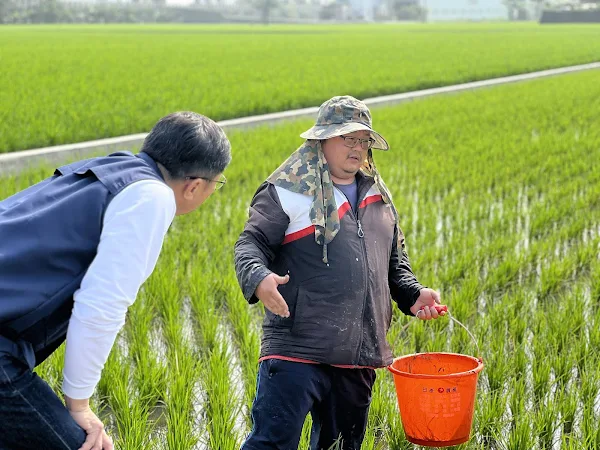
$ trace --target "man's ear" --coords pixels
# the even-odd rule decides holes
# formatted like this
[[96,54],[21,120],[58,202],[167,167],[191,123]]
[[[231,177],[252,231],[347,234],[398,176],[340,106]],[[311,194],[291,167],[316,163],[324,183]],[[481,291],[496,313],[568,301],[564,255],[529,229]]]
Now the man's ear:
[[186,200],[191,200],[193,199],[195,194],[201,189],[202,180],[200,179],[191,179],[185,186],[183,195]]

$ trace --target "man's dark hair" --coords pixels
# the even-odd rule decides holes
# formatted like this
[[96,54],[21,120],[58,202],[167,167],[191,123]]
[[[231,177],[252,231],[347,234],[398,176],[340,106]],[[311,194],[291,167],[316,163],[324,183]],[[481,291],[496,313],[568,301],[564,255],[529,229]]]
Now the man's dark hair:
[[163,165],[173,179],[182,179],[188,176],[198,176],[211,178],[223,172],[231,160],[231,145],[223,130],[212,120],[202,115],[187,111],[169,114],[158,121],[144,140],[141,151],[147,153],[155,161]]

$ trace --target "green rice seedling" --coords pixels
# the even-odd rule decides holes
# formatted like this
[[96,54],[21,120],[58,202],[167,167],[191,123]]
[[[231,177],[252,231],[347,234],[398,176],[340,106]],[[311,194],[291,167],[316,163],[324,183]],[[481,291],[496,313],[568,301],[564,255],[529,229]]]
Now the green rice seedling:
[[304,422],[299,445],[298,449],[300,450],[305,449],[310,450],[310,440],[312,423],[312,419],[310,415],[308,415]]
[[[256,380],[258,373],[257,361],[259,356],[260,346],[258,328],[255,320],[250,313],[247,303],[236,288],[234,281],[229,284],[230,290],[227,299],[227,310],[228,318],[232,326],[233,338],[239,351],[239,357],[243,376],[244,392],[244,398],[243,403],[248,411],[250,409],[254,398]],[[250,425],[248,413],[246,416],[249,425]]]
[[594,350],[590,348],[586,338],[584,338],[576,344],[574,344],[573,354],[574,366],[576,370],[575,379],[572,381],[581,383],[582,376],[586,373],[586,360],[594,358],[589,356]]
[[573,266],[577,274],[586,274],[590,272],[590,269],[597,260],[598,256],[597,248],[600,243],[600,237],[597,237],[590,242],[583,246],[578,246],[576,251],[573,256],[574,261]]
[[96,395],[102,399],[106,399],[110,397],[112,387],[111,383],[114,378],[120,376],[119,373],[121,362],[121,351],[118,346],[115,346],[111,352],[104,366],[103,373],[104,374],[99,381],[96,390]]
[[192,353],[184,345],[169,354],[169,372],[165,404],[166,426],[166,447],[171,450],[182,450],[194,448],[199,439],[193,418],[193,405],[196,400],[193,387],[199,376],[197,363]]
[[506,397],[504,393],[497,391],[490,391],[480,395],[480,399],[477,406],[476,415],[476,427],[479,437],[484,448],[493,448],[497,447],[497,439],[502,433],[504,426],[504,413],[506,410]]
[[426,341],[423,352],[436,352],[443,351],[445,347],[447,339],[447,335],[448,321],[451,319],[445,318],[427,324],[429,338]]
[[549,346],[548,353],[554,373],[555,381],[559,389],[563,388],[568,382],[572,374],[572,370],[575,363],[575,353],[567,351],[571,346],[573,333],[577,331],[572,325],[573,319],[563,319],[557,307],[552,305],[547,312],[548,316],[548,340]]
[[597,365],[594,361],[586,364],[585,368],[582,372],[580,378],[580,386],[575,386],[579,388],[579,396],[584,415],[584,421],[585,421],[585,414],[593,416],[588,418],[588,422],[595,417],[596,411],[598,394],[600,387],[600,374],[597,369]]
[[402,426],[400,418],[398,415],[396,415],[389,418],[387,430],[385,436],[385,440],[390,450],[413,450],[414,446],[406,439]]
[[192,269],[190,287],[191,291],[190,300],[195,320],[198,325],[198,330],[197,337],[198,345],[202,352],[211,350],[218,347],[218,337],[219,317],[215,307],[212,301],[210,290],[210,281],[206,277],[202,276],[202,271],[200,267]]
[[480,294],[482,287],[479,279],[475,274],[471,273],[468,278],[464,279],[457,287],[453,286],[451,292],[446,296],[446,300],[452,309],[452,314],[460,320],[465,322],[469,320],[474,313],[472,306]]
[[559,425],[559,409],[555,400],[550,398],[536,411],[534,418],[537,437],[538,435],[540,449],[549,450],[554,448],[555,439],[555,435]]
[[533,426],[531,417],[527,414],[517,415],[515,422],[515,426],[511,428],[505,440],[505,443],[500,447],[506,450],[519,450],[535,448],[535,439],[532,433]]
[[594,447],[587,447],[582,441],[573,439],[571,436],[564,436],[564,434],[561,438],[560,447],[561,449],[570,450],[586,450]]
[[542,272],[541,276],[539,294],[540,298],[547,298],[557,293],[564,283],[566,279],[568,279],[572,269],[570,260],[565,263],[555,260],[553,260]]
[[236,418],[239,413],[237,402],[233,401],[232,394],[236,387],[231,385],[230,376],[230,354],[222,341],[218,347],[212,350],[208,356],[207,366],[202,370],[202,386],[207,395],[204,407],[207,416],[208,448],[215,449],[233,450],[239,448],[239,437],[235,429]]
[[[473,275],[470,272],[475,262],[475,253],[466,249],[459,255],[454,255],[459,257],[451,264],[446,265],[444,272],[440,274],[440,284],[444,286],[455,286],[461,283],[466,278]],[[449,245],[455,244],[453,243]]]
[[552,369],[550,363],[547,358],[539,359],[535,358],[532,366],[533,372],[533,395],[535,407],[543,407],[543,402],[547,395],[550,387],[550,377]]
[[409,348],[415,353],[419,353],[424,352],[429,344],[431,336],[430,329],[422,324],[417,322],[410,325],[408,330],[410,341]]
[[575,439],[574,434],[574,428],[577,411],[580,405],[579,400],[579,396],[576,390],[570,389],[564,389],[558,393],[558,401],[563,429],[562,430],[563,437],[567,437],[571,440]]
[[343,450],[343,440],[341,436],[326,450]]
[[591,290],[590,294],[592,303],[596,305],[600,303],[600,264],[597,260],[592,263],[590,278],[591,282]]
[[485,373],[489,387],[490,393],[498,393],[502,392],[506,379],[506,375],[509,371],[508,358],[507,360],[505,341],[502,339],[495,339],[489,342],[489,347],[485,350],[487,363]]
[[[122,443],[121,436],[129,433],[136,434],[133,430],[145,426],[145,422],[142,423],[143,415],[138,415],[134,418],[138,421],[134,424],[128,421],[128,417],[121,417],[120,403],[128,403],[132,396],[131,385],[130,368],[123,365],[124,356],[120,346],[116,345],[111,352],[107,361],[104,366],[103,375],[98,384],[95,393],[93,397],[94,401],[90,402],[92,408],[103,421],[108,433],[114,437],[119,446]],[[128,399],[123,400],[124,396]]]
[[130,354],[135,366],[133,373],[133,382],[137,389],[139,398],[146,402],[149,409],[156,407],[164,398],[164,394],[166,390],[166,368],[163,361],[159,361],[160,356],[154,351],[150,341],[153,324],[155,317],[154,308],[143,293],[128,311],[128,320],[125,329]]
[[111,390],[108,402],[110,409],[114,415],[116,426],[116,437],[115,444],[117,448],[136,449],[142,449],[152,447],[156,444],[152,438],[153,427],[154,425],[150,420],[150,402],[142,397],[132,395],[132,391],[130,388],[130,368],[126,365],[121,365],[118,372],[114,373],[113,382],[110,387]]
[[511,289],[505,299],[505,311],[508,327],[509,335],[515,347],[526,344],[526,337],[528,330],[528,325],[527,314],[529,313],[531,306],[531,302],[525,289],[515,288],[516,289]]
[[525,414],[528,414],[527,409],[527,388],[525,378],[516,377],[511,379],[509,400],[507,401],[510,408],[510,425],[513,430],[519,426],[519,417]]
[[384,450],[388,448],[383,441],[378,437],[381,433],[377,427],[369,427],[366,431],[364,440],[361,449],[370,450]]
[[600,449],[600,426],[597,415],[594,410],[594,406],[590,405],[585,405],[583,409],[581,428],[581,441],[583,448],[596,450]]
[[486,281],[485,289],[492,292],[500,289],[504,290],[509,289],[516,283],[521,266],[523,262],[521,258],[509,258],[501,261],[498,265],[489,275]]
[[152,277],[148,281],[145,290],[151,302],[157,305],[158,314],[160,318],[162,330],[167,348],[168,352],[172,352],[177,351],[180,346],[184,344],[181,337],[184,335],[182,319],[180,315],[180,311],[183,303],[183,296],[180,291],[178,283],[172,281],[177,280],[177,270],[173,260],[163,258]]
[[554,371],[556,384],[558,388],[562,388],[567,385],[572,375],[574,365],[573,354],[555,354],[552,360],[552,366]]
[[398,402],[396,391],[392,376],[388,371],[377,371],[377,379],[373,389],[373,396],[369,416],[368,429],[372,431],[373,435],[375,448],[380,448],[380,444],[386,445],[390,448],[411,448],[412,444],[408,444],[405,438],[400,417]]
[[62,387],[62,373],[64,365],[65,352],[66,346],[62,345],[43,363],[35,368],[35,372],[46,381],[53,390],[58,393],[59,397],[63,400]]
[[586,359],[592,363],[597,363],[600,359],[600,351],[597,349],[600,349],[600,312],[597,307],[594,312],[586,318],[589,322],[589,325],[587,329],[588,337],[588,346],[589,350]]
[[513,375],[517,379],[525,379],[527,370],[528,370],[529,358],[527,354],[523,345],[522,345],[515,348],[511,355],[510,360],[511,371]]

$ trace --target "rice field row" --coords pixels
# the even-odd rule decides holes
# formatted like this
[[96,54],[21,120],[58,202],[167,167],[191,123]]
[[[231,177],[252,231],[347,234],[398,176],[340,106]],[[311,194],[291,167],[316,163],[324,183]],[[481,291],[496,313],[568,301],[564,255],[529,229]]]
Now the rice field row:
[[[600,85],[600,72],[589,72],[411,103],[398,107],[374,110],[374,125],[389,140],[392,151],[374,155],[399,210],[413,267],[422,284],[439,289],[453,314],[475,334],[486,365],[480,377],[472,440],[459,449],[600,449],[600,307]],[[254,395],[260,337],[261,306],[248,307],[239,290],[233,270],[233,244],[241,231],[254,190],[302,140],[296,136],[311,124],[308,120],[231,135],[235,159],[226,174],[230,182],[196,213],[175,219],[156,271],[143,288],[107,364],[95,398],[120,449],[237,449],[250,429],[249,409]],[[468,334],[444,318],[431,323],[415,322],[402,332],[409,319],[396,312],[388,338],[397,356],[421,351],[449,351],[475,355],[477,351]],[[391,374],[379,370],[364,449],[416,449],[403,435]],[[35,170],[0,180],[0,199],[42,177],[42,170]],[[37,370],[57,389],[61,386],[62,356],[58,353]],[[300,448],[308,449],[308,424]]]
[[317,105],[334,95],[349,94],[359,98],[402,92],[600,60],[600,27],[596,25],[499,24],[432,25],[282,26],[91,25],[79,26],[3,26],[0,33],[0,153],[123,135],[148,131],[160,117],[177,110],[193,110],[218,120]]

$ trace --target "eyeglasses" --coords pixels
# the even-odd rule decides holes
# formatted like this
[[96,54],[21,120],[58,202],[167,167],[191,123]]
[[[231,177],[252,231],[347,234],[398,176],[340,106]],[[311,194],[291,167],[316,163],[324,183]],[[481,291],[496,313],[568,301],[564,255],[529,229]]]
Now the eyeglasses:
[[365,139],[361,139],[356,137],[350,136],[339,136],[344,140],[344,144],[346,147],[353,148],[360,142],[361,148],[365,150],[371,149],[375,142],[375,140],[371,138]]
[[216,183],[216,185],[215,190],[219,190],[221,188],[226,184],[227,180],[225,176],[221,174],[218,180],[211,179],[203,177],[195,176],[186,176],[185,178],[186,180],[191,179],[202,179],[208,181],[210,181]]

